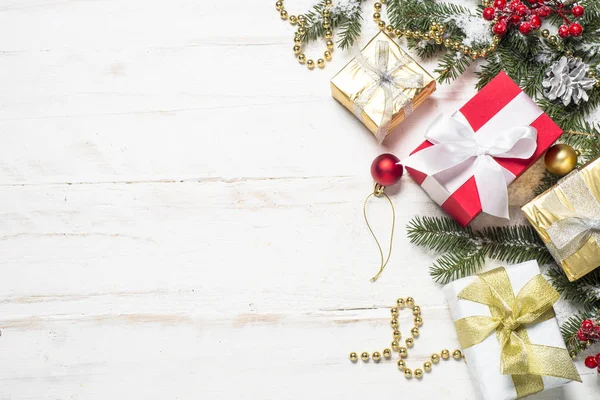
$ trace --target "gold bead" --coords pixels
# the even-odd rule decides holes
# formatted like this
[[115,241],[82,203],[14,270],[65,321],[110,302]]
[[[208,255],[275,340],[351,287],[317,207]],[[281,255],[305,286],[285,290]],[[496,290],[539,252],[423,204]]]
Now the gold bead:
[[395,329],[397,328],[399,324],[398,325],[398,320],[394,318],[394,319],[391,320],[391,327]]
[[413,337],[418,337],[419,335],[419,329],[417,327],[413,327],[411,330],[411,333]]
[[440,356],[438,354],[434,353],[435,354],[432,354],[430,358],[433,363],[438,363],[440,359]]
[[331,15],[331,11],[328,9],[324,9],[322,13],[322,16],[325,18],[329,18]]
[[404,369],[404,374],[405,378],[409,379],[412,378],[412,373],[411,369],[407,368]]
[[320,68],[324,68],[325,66],[325,60],[321,58],[320,57],[317,61],[317,66]]
[[591,70],[589,71],[588,72],[588,77],[593,78],[595,78],[596,74],[595,71]]
[[294,42],[295,44],[299,44],[302,43],[302,37],[298,35],[297,34],[294,38]]
[[399,347],[399,342],[395,340],[391,342],[391,345],[392,349],[393,349],[397,351]]
[[491,45],[490,45],[488,49],[490,52],[494,52],[497,48],[497,46],[493,44]]
[[315,65],[314,61],[311,59],[310,59],[306,61],[306,64],[308,68],[312,70],[313,68],[314,70]]
[[449,47],[453,46],[453,43],[451,39],[447,38],[448,39],[445,39],[443,43],[444,43],[444,46],[449,48]]
[[408,348],[412,348],[414,345],[414,339],[409,337],[405,341],[406,345]]
[[287,11],[283,10],[280,13],[280,15],[281,19],[285,20],[288,18],[288,14]]
[[398,347],[398,352],[401,358],[406,358],[408,354],[408,351],[406,347],[400,347],[399,349]]
[[383,350],[383,356],[387,359],[391,358],[392,352],[389,348],[387,348]]
[[401,338],[401,336],[402,336],[400,331],[398,330],[394,330],[393,335],[393,336],[396,340]]
[[299,27],[297,32],[300,36],[304,36],[306,33],[307,32],[305,27],[301,26],[302,27]]
[[550,31],[547,29],[543,29],[541,32],[542,37],[547,38],[550,36]]
[[546,153],[544,159],[545,165],[548,172],[561,177],[566,175],[572,171],[576,166],[578,158],[577,152],[570,146],[565,144],[555,144]]
[[428,372],[431,371],[432,367],[432,363],[428,361],[425,361],[423,365],[423,369]]
[[379,362],[381,360],[381,356],[379,352],[375,352],[372,354],[372,358],[375,362]]
[[423,370],[417,368],[416,370],[415,368],[414,375],[417,379],[421,379],[423,376]]
[[295,15],[291,15],[289,18],[289,20],[292,25],[296,25],[298,21],[297,22],[297,17]]
[[329,29],[325,31],[325,38],[327,39],[331,39],[333,36],[333,31],[330,29]]
[[329,50],[330,48],[330,50],[334,48],[334,42],[330,39],[326,41],[326,45]]
[[297,57],[297,58],[299,62],[299,63],[304,64],[306,61],[306,56],[302,53],[300,53]]
[[329,29],[331,26],[331,22],[327,20],[324,20],[322,24],[322,27],[326,29]]
[[486,50],[485,49],[481,49],[479,53],[481,57],[486,58],[488,54]]
[[381,14],[379,12],[375,12],[373,15],[373,19],[376,21],[380,20],[381,18]]
[[[411,38],[413,34],[413,32],[409,29],[407,29],[406,31],[405,29],[404,36],[407,38]],[[409,305],[407,304],[407,306],[411,306]]]
[[421,310],[419,306],[414,306],[413,309],[413,315],[417,316],[421,314]]
[[378,20],[378,26],[380,30],[381,30],[385,29],[386,25],[385,21],[380,20],[379,22]]
[[464,46],[463,52],[465,55],[469,55],[472,50],[473,49],[469,46]]
[[301,51],[301,47],[299,45],[295,45],[294,47],[293,45],[293,51],[295,54],[299,54]]
[[551,44],[557,44],[558,42],[558,38],[555,36],[553,35],[549,37],[549,40]]
[[449,350],[445,349],[443,350],[442,350],[440,354],[441,354],[442,359],[446,360],[449,359],[450,355],[450,354]]
[[297,18],[299,24],[303,25],[304,23],[305,25],[306,20],[305,16],[301,15],[300,14]]
[[365,362],[369,360],[369,353],[365,352],[364,351],[361,355],[361,360]]
[[441,45],[443,42],[442,38],[438,36],[436,36],[435,39],[435,43],[439,45]]
[[452,354],[453,358],[457,359],[461,359],[462,357],[462,353],[461,351],[457,349],[458,350],[454,350]]
[[385,29],[388,34],[393,34],[394,30],[394,29],[391,25],[387,25]]
[[433,22],[430,27],[431,30],[434,31],[438,30],[438,24],[437,22]]
[[378,2],[374,3],[374,9],[377,10],[381,10],[382,8],[382,4]]
[[404,33],[405,32],[401,29],[397,28],[398,29],[394,29],[394,35],[399,36],[397,37],[401,37]]
[[349,356],[350,360],[353,362],[357,362],[358,358],[358,356],[356,352],[351,352]]
[[473,51],[471,54],[471,58],[474,60],[477,60],[479,57],[479,53],[477,51]]
[[406,365],[405,361],[401,360],[398,360],[397,363],[398,368],[400,371],[404,371],[406,367]]
[[325,0],[325,6],[331,6],[332,4],[332,0]]
[[325,51],[324,54],[325,60],[327,60],[328,61],[332,59],[332,55],[330,51]]
[[392,316],[397,316],[399,312],[398,308],[394,307],[390,310]]
[[442,31],[441,32],[445,31],[446,27],[443,23],[439,23],[441,24],[438,24],[438,31]]
[[411,297],[407,297],[406,300],[406,305],[409,307],[413,307],[414,305],[414,299]]
[[405,306],[405,300],[403,298],[399,298],[398,300],[397,298],[397,304],[399,308],[404,308]]
[[282,10],[283,8],[283,1],[277,1],[275,4],[276,9],[278,10]]
[[423,320],[422,317],[418,316],[415,316],[414,319],[415,326],[419,327],[423,324]]

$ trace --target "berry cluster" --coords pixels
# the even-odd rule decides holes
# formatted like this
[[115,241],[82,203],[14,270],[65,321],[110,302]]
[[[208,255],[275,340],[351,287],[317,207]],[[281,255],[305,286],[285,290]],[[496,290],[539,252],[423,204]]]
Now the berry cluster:
[[590,319],[587,319],[582,321],[580,328],[577,333],[577,338],[581,341],[586,342],[590,340],[600,340],[600,324]]
[[580,36],[583,31],[582,26],[578,23],[570,21],[568,15],[576,18],[581,17],[584,13],[584,7],[577,4],[569,7],[555,0],[494,0],[493,6],[485,8],[483,12],[483,18],[490,21],[494,21],[495,23],[492,29],[495,35],[505,35],[511,25],[517,27],[522,34],[526,35],[540,28],[542,24],[542,19],[546,18],[553,13],[558,14],[566,24],[561,25],[558,31],[559,36],[565,38],[571,36]]

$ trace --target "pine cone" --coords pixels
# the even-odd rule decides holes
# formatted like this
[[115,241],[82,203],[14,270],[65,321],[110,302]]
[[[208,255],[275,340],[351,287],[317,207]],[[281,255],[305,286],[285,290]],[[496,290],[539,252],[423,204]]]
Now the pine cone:
[[587,102],[589,98],[587,91],[591,90],[595,84],[595,80],[586,76],[590,67],[579,58],[563,56],[557,61],[547,70],[545,78],[542,83],[544,95],[550,100],[560,99],[566,107],[573,101],[577,106],[582,100]]

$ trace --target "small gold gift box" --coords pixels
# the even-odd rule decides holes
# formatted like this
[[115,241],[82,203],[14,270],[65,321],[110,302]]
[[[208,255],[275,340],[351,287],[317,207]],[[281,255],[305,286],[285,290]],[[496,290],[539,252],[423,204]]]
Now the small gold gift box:
[[334,98],[355,114],[376,137],[379,143],[415,109],[436,90],[436,83],[433,77],[414,60],[388,36],[384,32],[380,32],[331,80],[332,93]]
[[562,268],[570,281],[575,281],[600,266],[600,158],[597,158],[578,170],[568,175],[551,188],[524,206],[523,211],[548,248],[553,257]]

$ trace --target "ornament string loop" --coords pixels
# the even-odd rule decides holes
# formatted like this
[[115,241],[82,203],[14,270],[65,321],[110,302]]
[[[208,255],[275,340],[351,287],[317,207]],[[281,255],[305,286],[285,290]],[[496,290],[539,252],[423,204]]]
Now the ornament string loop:
[[[366,224],[377,245],[380,256],[380,268],[377,274],[371,278],[371,282],[375,282],[384,270],[388,263],[391,257],[393,240],[395,227],[395,210],[392,202],[388,195],[384,191],[385,187],[376,183],[374,189],[373,193],[368,195],[364,202],[363,209],[363,213]],[[389,203],[392,211],[392,222],[389,245],[389,249],[385,257],[381,244],[377,238],[369,222],[367,214],[367,206],[369,199],[374,196],[377,197],[385,197]]]

